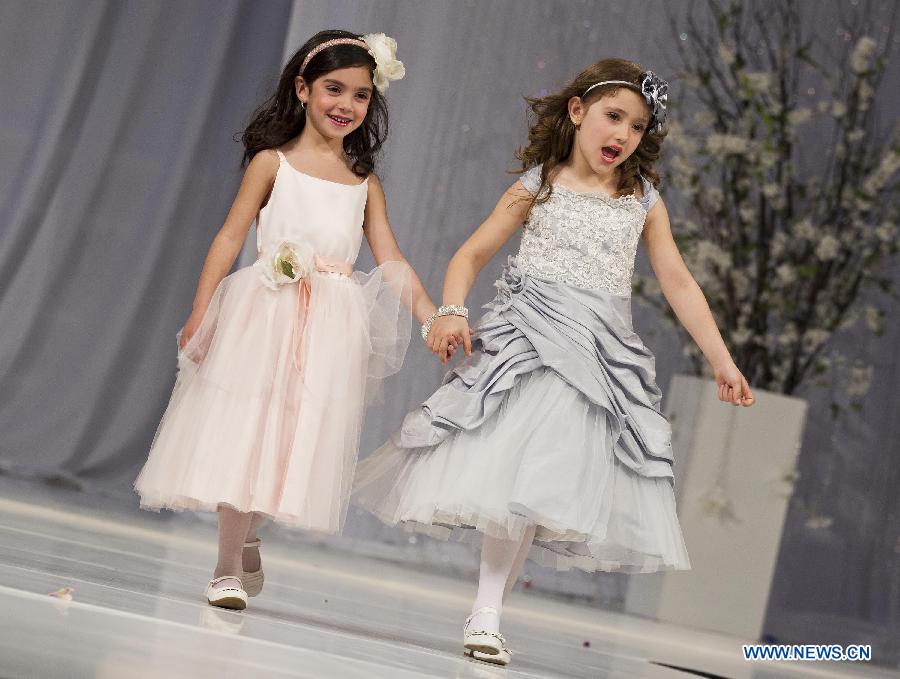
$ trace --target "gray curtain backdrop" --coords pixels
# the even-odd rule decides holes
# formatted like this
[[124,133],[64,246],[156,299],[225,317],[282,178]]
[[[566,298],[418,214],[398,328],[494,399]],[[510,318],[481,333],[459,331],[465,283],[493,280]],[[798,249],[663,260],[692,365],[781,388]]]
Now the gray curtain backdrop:
[[0,2],[0,215],[0,459],[14,469],[102,483],[126,484],[144,455],[173,382],[174,334],[190,311],[194,286],[211,239],[226,214],[239,180],[240,147],[231,142],[269,80],[278,72],[291,5],[287,1],[251,2],[164,2],[83,0],[68,2]]
[[[408,76],[390,87],[391,134],[378,172],[385,184],[392,224],[404,251],[436,299],[447,260],[515,178],[513,151],[526,140],[524,96],[550,91],[591,62],[607,55],[628,57],[674,81],[678,67],[674,48],[685,3],[491,0],[460,0],[155,2],[82,0],[56,3],[0,2],[0,145],[0,470],[81,484],[91,492],[127,494],[146,452],[174,381],[175,334],[189,312],[195,283],[210,241],[225,215],[239,180],[240,146],[230,141],[274,80],[283,62],[307,37],[324,28],[386,33],[397,39]],[[766,629],[777,638],[799,642],[874,642],[880,662],[896,662],[900,635],[900,472],[895,385],[900,379],[898,316],[893,314],[883,338],[838,338],[877,368],[862,413],[831,422],[828,393],[809,391],[811,408],[796,497],[816,497],[833,526],[813,530],[799,501],[791,504]],[[444,369],[418,344],[412,345],[404,370],[386,385],[387,400],[369,413],[361,454],[372,452],[439,381]],[[351,512],[346,536],[336,543],[469,573],[477,563],[471,551],[389,530],[359,512]],[[548,572],[530,567],[528,577],[540,588],[581,596],[611,608],[621,608],[626,576]],[[656,333],[657,317],[636,305],[635,325],[657,356],[658,380],[664,392],[672,375],[686,367],[674,338]],[[505,253],[487,267],[470,298],[472,312],[489,299]],[[897,110],[897,91],[879,104],[889,115]],[[366,251],[358,268],[373,265]]]

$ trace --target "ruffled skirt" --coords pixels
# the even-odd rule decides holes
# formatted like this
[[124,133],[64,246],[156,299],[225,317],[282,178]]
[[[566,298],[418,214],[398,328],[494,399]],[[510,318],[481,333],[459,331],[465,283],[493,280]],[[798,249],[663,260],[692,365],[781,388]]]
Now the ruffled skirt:
[[377,392],[382,378],[399,370],[410,338],[410,290],[407,266],[390,261],[369,274],[355,273],[351,276],[313,271],[306,287],[292,283],[273,290],[264,285],[254,267],[246,267],[221,281],[198,331],[179,354],[176,384],[154,440],[147,462],[135,483],[142,507],[215,511],[222,503],[244,512],[259,512],[291,526],[334,533],[342,527],[352,482],[365,406]]
[[[652,356],[631,331],[627,298],[591,294],[523,276],[512,262],[500,284],[500,294],[477,327],[474,355],[449,373],[443,386],[418,409],[409,414],[395,437],[358,466],[354,500],[384,521],[441,538],[478,531],[500,539],[519,539],[529,525],[537,526],[531,558],[554,568],[635,572],[690,568],[689,560],[677,518],[671,470],[671,431],[660,411]],[[593,313],[605,319],[603,325],[590,318]]]

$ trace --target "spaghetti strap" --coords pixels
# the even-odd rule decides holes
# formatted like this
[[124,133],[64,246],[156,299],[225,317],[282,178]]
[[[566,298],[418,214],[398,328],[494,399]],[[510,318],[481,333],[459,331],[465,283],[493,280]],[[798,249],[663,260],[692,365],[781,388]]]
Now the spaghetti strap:
[[286,162],[286,158],[282,151],[279,149],[274,149],[281,163],[282,162]]

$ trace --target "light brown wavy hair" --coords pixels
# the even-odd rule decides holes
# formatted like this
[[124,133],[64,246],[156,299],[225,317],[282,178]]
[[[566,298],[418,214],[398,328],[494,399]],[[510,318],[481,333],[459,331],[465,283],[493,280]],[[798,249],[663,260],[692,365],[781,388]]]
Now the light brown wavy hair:
[[[540,187],[532,204],[546,202],[552,194],[552,179],[559,164],[568,159],[572,151],[576,130],[569,116],[568,103],[572,97],[580,97],[593,84],[607,80],[621,80],[634,83],[639,94],[641,77],[645,71],[638,63],[612,57],[595,63],[585,69],[559,92],[538,98],[525,98],[535,119],[528,132],[528,145],[517,150],[516,157],[523,165],[516,173],[521,173],[542,163]],[[616,196],[632,195],[640,184],[640,174],[655,187],[659,185],[660,179],[653,166],[660,154],[661,143],[666,134],[665,128],[660,132],[649,132],[654,123],[651,121],[635,151],[619,167],[619,179]],[[586,107],[605,96],[614,94],[624,86],[612,84],[593,88],[583,101]]]

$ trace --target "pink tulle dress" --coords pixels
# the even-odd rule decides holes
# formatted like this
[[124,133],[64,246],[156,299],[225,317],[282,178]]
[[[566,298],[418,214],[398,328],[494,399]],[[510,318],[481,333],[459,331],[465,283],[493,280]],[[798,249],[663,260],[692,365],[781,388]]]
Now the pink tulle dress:
[[[399,370],[410,338],[410,273],[405,263],[389,262],[366,274],[351,270],[361,245],[369,179],[355,185],[332,182],[301,173],[278,150],[279,166],[270,199],[258,215],[257,240],[260,255],[257,262],[225,278],[217,288],[199,329],[179,353],[176,384],[145,464],[134,485],[144,509],[215,510],[221,503],[245,512],[260,512],[288,525],[312,530],[336,533],[342,526],[352,482],[365,406],[377,390],[381,379]],[[286,252],[292,253],[290,277],[275,259]]]

